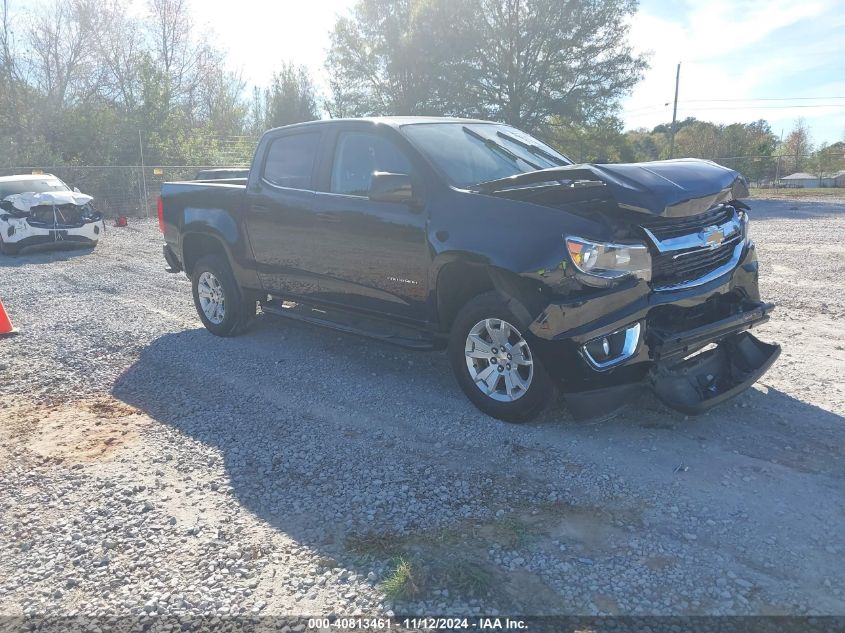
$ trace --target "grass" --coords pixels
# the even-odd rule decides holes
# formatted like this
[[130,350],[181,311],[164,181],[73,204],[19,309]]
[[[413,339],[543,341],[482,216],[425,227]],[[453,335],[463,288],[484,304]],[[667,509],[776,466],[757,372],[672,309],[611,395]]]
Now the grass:
[[760,199],[793,199],[798,200],[806,198],[821,198],[840,199],[845,200],[845,188],[768,188],[764,189],[758,188],[750,188],[750,197]]
[[515,518],[511,517],[507,517],[492,524],[495,532],[496,541],[504,547],[512,549],[520,547],[526,544],[529,532],[527,526]]
[[[395,600],[408,599],[415,596],[428,595],[435,590],[446,589],[458,595],[481,597],[488,593],[493,584],[493,574],[482,561],[484,555],[480,543],[487,543],[486,538],[479,542],[477,534],[467,534],[451,529],[445,529],[410,535],[399,535],[379,533],[370,533],[349,537],[346,541],[346,550],[366,561],[392,559],[393,563],[387,576],[378,586],[386,595]],[[497,541],[514,545],[525,538],[524,526],[515,521],[507,520],[501,524],[497,522],[491,526]]]
[[387,597],[396,600],[409,598],[415,595],[419,592],[419,588],[416,584],[411,564],[406,560],[402,558],[397,560],[395,567],[388,577],[380,584],[380,587]]
[[402,548],[402,538],[396,535],[387,533],[377,533],[373,532],[357,536],[352,536],[346,539],[346,549],[350,552],[366,559],[379,559],[392,558],[396,557]]
[[492,574],[482,565],[466,559],[454,559],[445,563],[440,567],[435,569],[431,583],[448,588],[452,592],[457,591],[461,596],[482,597],[488,593],[492,585]]

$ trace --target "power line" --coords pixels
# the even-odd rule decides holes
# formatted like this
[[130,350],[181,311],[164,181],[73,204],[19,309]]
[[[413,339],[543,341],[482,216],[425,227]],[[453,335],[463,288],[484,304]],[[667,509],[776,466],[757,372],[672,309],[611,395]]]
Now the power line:
[[803,105],[799,104],[791,105],[769,105],[729,106],[708,106],[702,107],[698,106],[692,109],[696,111],[705,110],[746,110],[769,109],[789,109],[800,108],[804,109],[815,108],[845,108],[845,103],[838,103],[836,104],[811,104]]
[[827,96],[825,97],[796,97],[774,98],[758,98],[736,99],[693,99],[683,100],[680,102],[737,102],[760,101],[784,101],[807,100],[820,100],[845,99],[845,96]]
[[[845,96],[833,96],[829,97],[803,97],[781,98],[759,98],[737,99],[679,99],[678,103],[684,104],[703,103],[739,103],[770,102],[820,100],[845,100]],[[837,103],[823,103],[819,104],[794,104],[772,105],[716,106],[710,108],[703,108],[697,105],[696,109],[777,109],[800,108],[831,107],[843,107],[845,104]],[[668,107],[671,102],[666,102],[661,104],[655,104],[624,110],[622,114],[632,114],[640,112],[656,112]]]

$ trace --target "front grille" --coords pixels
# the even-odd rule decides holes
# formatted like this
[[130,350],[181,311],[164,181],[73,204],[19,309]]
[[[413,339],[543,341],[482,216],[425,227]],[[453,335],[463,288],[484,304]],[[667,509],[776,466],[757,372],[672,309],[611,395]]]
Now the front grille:
[[744,238],[742,231],[732,234],[728,232],[726,240],[714,247],[704,243],[710,227],[720,227],[726,224],[731,227],[735,227],[736,210],[730,205],[720,205],[700,215],[681,218],[651,218],[641,223],[653,239],[655,248],[652,259],[652,282],[658,289],[693,283],[730,262],[737,246]]
[[657,217],[640,222],[640,226],[649,230],[655,237],[661,241],[690,234],[695,234],[709,226],[724,224],[736,213],[733,207],[726,205],[720,205],[705,213],[693,216],[678,218],[671,218]]
[[741,240],[742,236],[737,236],[731,240],[724,242],[718,247],[712,250],[707,248],[690,251],[663,253],[652,258],[652,282],[658,286],[670,286],[680,284],[698,279],[724,265],[730,261],[737,243]]
[[50,205],[41,205],[35,206],[30,209],[28,221],[30,225],[41,227],[73,228],[82,226],[85,222],[83,215],[85,208],[70,204],[65,205],[56,205],[54,215],[54,207]]

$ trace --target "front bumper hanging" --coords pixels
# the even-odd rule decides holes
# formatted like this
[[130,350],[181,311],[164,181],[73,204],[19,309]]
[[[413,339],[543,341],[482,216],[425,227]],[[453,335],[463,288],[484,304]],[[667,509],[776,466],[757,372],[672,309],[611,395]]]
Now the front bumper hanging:
[[588,390],[565,393],[564,397],[575,419],[593,418],[606,416],[650,389],[667,406],[687,414],[700,414],[744,391],[763,376],[779,356],[781,349],[780,345],[763,343],[749,333],[747,329],[767,321],[775,305],[768,303],[758,303],[716,321],[683,331],[661,331],[653,328],[649,331],[643,352],[651,361],[641,365],[649,368],[645,376],[626,382]]
[[748,332],[741,332],[722,340],[716,347],[703,351],[677,363],[658,362],[650,372],[649,381],[654,392],[661,401],[672,408],[688,414],[699,414],[741,393],[762,377],[780,355],[781,349],[780,345],[763,343]]

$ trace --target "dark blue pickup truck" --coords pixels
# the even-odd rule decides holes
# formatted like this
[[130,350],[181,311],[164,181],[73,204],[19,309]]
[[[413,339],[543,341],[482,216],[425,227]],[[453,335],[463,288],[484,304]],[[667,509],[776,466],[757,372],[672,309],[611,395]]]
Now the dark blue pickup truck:
[[185,271],[192,281],[194,301],[203,324],[215,335],[228,336],[243,330],[258,311],[314,323],[419,349],[447,348],[457,381],[470,400],[490,416],[519,422],[536,416],[561,391],[575,417],[603,416],[647,388],[669,406],[689,414],[704,411],[749,387],[773,364],[781,348],[758,341],[747,330],[767,320],[774,305],[760,301],[756,249],[748,234],[747,184],[740,174],[711,162],[692,159],[616,165],[576,164],[540,140],[503,124],[461,119],[394,117],[310,122],[267,131],[259,144],[247,179],[164,183],[158,215],[165,239],[164,254],[171,272]]

